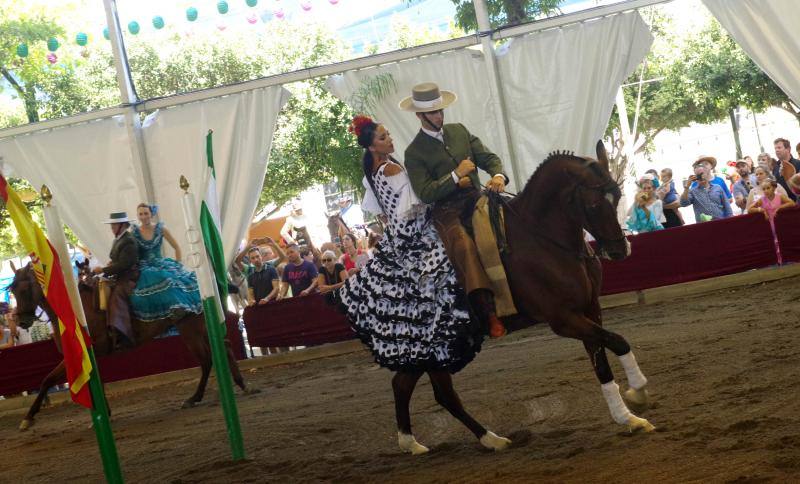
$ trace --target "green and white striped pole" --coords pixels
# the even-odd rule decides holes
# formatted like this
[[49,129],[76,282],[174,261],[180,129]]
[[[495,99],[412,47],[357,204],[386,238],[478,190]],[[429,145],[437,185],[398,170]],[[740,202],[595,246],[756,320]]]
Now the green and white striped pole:
[[[99,448],[106,481],[111,484],[120,484],[124,482],[109,416],[108,407],[92,345],[86,345],[92,367],[89,383],[89,388],[92,399],[91,417]],[[48,239],[58,254],[65,285],[76,316],[88,335],[88,330],[85,315],[71,266],[62,223],[56,206],[52,205],[52,195],[47,186],[42,186],[41,195],[45,203],[43,209]],[[58,332],[57,321],[54,330]]]
[[233,391],[233,384],[224,343],[226,328],[215,280],[210,273],[208,257],[200,228],[198,226],[199,219],[193,194],[189,192],[189,184],[185,177],[181,175],[180,186],[184,191],[182,203],[189,245],[187,263],[196,273],[202,298],[206,324],[212,355],[213,365],[218,382],[220,399],[225,419],[232,452],[233,460],[243,460],[245,456],[240,423]]

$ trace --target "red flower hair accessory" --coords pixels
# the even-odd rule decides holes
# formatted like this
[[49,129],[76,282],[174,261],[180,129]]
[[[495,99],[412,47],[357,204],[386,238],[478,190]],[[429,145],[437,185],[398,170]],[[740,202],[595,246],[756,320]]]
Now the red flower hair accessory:
[[363,115],[358,115],[353,118],[350,126],[348,127],[348,131],[355,134],[358,138],[360,136],[362,131],[364,127],[370,124],[375,124],[373,120],[369,116]]

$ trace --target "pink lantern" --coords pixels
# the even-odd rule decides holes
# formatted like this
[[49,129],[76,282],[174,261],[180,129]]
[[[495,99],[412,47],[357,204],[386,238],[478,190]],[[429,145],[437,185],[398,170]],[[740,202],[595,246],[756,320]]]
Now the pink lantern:
[[58,60],[56,54],[51,52],[52,53],[48,53],[46,57],[49,63],[51,64],[55,64]]
[[331,5],[335,5],[340,1],[338,0],[329,0],[329,2]]
[[253,24],[257,23],[258,19],[256,15],[255,14],[251,14],[246,18],[248,23],[252,25]]
[[305,11],[310,11],[312,7],[311,3],[309,2],[302,2],[301,4],[301,8]]
[[217,28],[219,31],[223,31],[227,28],[226,25],[222,24],[218,24],[217,27]]
[[276,17],[279,19],[283,19],[284,17],[284,13],[282,9],[277,9],[274,13],[275,17]]

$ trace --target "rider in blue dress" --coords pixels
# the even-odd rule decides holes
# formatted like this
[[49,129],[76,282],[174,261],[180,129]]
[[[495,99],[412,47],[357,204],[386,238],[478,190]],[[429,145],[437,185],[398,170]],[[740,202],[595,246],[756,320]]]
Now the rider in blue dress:
[[[153,321],[165,319],[179,320],[188,313],[202,313],[202,305],[196,276],[193,272],[187,271],[180,263],[180,250],[174,239],[161,222],[153,225],[151,221],[152,213],[151,207],[145,204],[140,204],[137,210],[137,216],[142,225],[134,227],[133,234],[139,246],[139,265],[140,275],[135,289],[131,297],[131,305],[135,318],[142,321]],[[177,261],[162,255],[162,244],[165,238],[175,248]]]

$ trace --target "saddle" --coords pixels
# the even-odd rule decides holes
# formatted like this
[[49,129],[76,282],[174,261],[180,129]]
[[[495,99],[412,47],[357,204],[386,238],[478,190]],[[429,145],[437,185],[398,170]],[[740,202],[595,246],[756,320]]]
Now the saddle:
[[480,260],[490,281],[494,295],[496,313],[498,317],[510,316],[518,313],[514,304],[503,263],[502,256],[510,252],[506,241],[502,195],[492,192],[486,192],[478,198],[468,219],[471,234],[477,248]]

